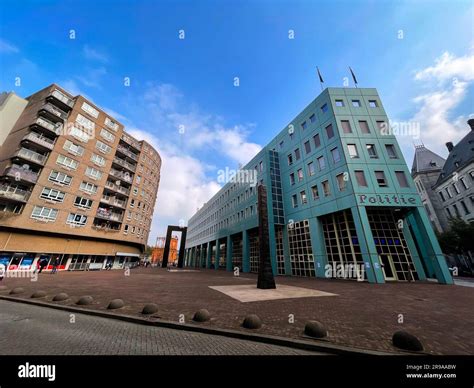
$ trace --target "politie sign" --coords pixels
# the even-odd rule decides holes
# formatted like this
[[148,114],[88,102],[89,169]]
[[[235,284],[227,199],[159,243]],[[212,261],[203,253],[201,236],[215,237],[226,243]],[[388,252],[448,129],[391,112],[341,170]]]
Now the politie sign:
[[357,196],[359,205],[378,206],[421,206],[421,201],[418,195],[391,194],[358,194]]

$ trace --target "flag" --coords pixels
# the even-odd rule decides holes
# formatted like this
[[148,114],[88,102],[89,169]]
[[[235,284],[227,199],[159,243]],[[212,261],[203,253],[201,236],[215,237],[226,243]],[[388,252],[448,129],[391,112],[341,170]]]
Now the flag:
[[358,83],[356,77],[351,67],[349,66],[350,71],[354,82],[356,86]]
[[320,83],[324,83],[324,81],[319,70],[319,67],[317,67],[317,71],[319,78]]

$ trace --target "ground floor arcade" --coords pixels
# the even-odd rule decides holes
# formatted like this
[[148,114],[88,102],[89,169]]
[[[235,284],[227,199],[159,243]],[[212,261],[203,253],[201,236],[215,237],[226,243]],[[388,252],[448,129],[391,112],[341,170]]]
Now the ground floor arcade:
[[[434,279],[443,284],[452,284],[452,279],[437,240],[424,209],[419,207],[397,209],[391,208],[358,206],[318,217],[310,217],[283,225],[270,224],[270,253],[274,274],[296,276],[351,279],[373,283],[383,283],[387,281],[412,281]],[[258,272],[259,256],[258,228],[254,228],[225,236],[186,249],[185,265],[189,267],[219,269],[233,271],[237,268],[243,272]]]

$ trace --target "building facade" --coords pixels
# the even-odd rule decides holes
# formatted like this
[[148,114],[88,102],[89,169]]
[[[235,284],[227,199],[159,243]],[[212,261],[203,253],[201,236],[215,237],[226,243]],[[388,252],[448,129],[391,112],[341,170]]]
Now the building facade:
[[471,129],[464,138],[455,146],[450,141],[446,144],[449,154],[443,167],[432,189],[436,194],[437,198],[441,203],[442,211],[438,211],[438,217],[447,219],[443,228],[444,232],[449,229],[448,220],[451,218],[460,218],[467,222],[474,222],[474,118],[467,121]]
[[[158,237],[156,243],[155,247],[152,249],[151,262],[152,265],[155,266],[161,265],[163,259],[166,237]],[[179,240],[177,236],[172,236],[170,240],[170,247],[168,259],[168,264],[173,266],[177,264],[178,256],[178,244]]]
[[391,132],[388,119],[376,90],[357,88],[327,88],[312,102],[189,220],[186,244],[186,264],[190,266],[232,270],[237,266],[244,272],[257,272],[259,264],[258,244],[257,183],[267,186],[267,202],[269,218],[270,253],[274,274],[285,275],[365,280],[374,283],[420,280],[435,278],[441,283],[452,284],[452,279],[425,209],[417,192],[395,137]]
[[434,191],[433,187],[436,183],[438,179],[446,160],[440,156],[428,149],[423,145],[419,145],[415,147],[415,154],[411,172],[415,185],[432,224],[435,230],[440,233],[448,229],[448,218],[443,208],[442,202],[438,194]]
[[115,268],[121,268],[129,262],[137,261],[147,242],[160,178],[161,158],[157,151],[145,141],[139,141],[126,133],[121,123],[82,96],[73,96],[54,83],[27,98],[27,103],[0,148],[0,262],[10,269],[31,267],[41,258],[60,260],[60,269],[102,269],[110,262]]

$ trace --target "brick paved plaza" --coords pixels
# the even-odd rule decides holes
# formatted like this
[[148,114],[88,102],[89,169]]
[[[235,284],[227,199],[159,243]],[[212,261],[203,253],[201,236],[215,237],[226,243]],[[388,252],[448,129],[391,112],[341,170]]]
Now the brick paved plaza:
[[[199,324],[220,328],[248,331],[240,326],[245,316],[252,313],[259,315],[263,322],[263,328],[251,332],[302,339],[305,322],[309,320],[318,320],[325,325],[329,333],[327,339],[330,343],[366,349],[397,352],[391,343],[392,333],[402,329],[417,335],[425,346],[425,351],[432,354],[472,354],[474,349],[474,334],[472,330],[474,322],[474,287],[445,286],[434,283],[391,283],[378,285],[348,281],[283,277],[276,278],[277,284],[320,291],[321,296],[242,302],[210,287],[235,286],[256,284],[256,275],[246,273],[237,278],[228,272],[212,270],[172,272],[156,268],[141,268],[131,270],[128,277],[121,270],[93,272],[62,272],[56,275],[43,272],[35,283],[26,278],[5,278],[0,284],[4,289],[0,291],[0,295],[9,295],[9,290],[15,287],[23,287],[25,292],[14,297],[29,299],[34,291],[42,290],[47,292],[47,297],[40,300],[56,303],[74,305],[80,296],[89,295],[94,296],[94,303],[84,308],[105,310],[110,300],[121,297],[126,305],[113,313],[142,316],[141,311],[145,303],[156,303],[160,310],[150,318],[178,322],[180,314],[184,314],[187,323],[191,323],[194,312],[202,308],[208,309],[212,316],[211,322]],[[52,297],[60,292],[66,292],[71,298],[63,302],[52,302]],[[294,314],[295,323],[289,323],[289,314]],[[403,323],[398,323],[401,313],[403,317]],[[328,297],[325,293],[336,294]]]

